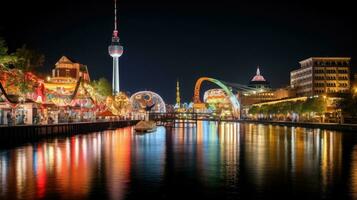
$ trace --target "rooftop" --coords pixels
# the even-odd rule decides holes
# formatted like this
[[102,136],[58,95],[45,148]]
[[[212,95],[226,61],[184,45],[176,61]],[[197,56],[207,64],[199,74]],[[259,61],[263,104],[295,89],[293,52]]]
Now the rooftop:
[[260,74],[260,70],[258,66],[257,68],[256,75],[252,78],[251,82],[265,82],[266,81],[264,77]]

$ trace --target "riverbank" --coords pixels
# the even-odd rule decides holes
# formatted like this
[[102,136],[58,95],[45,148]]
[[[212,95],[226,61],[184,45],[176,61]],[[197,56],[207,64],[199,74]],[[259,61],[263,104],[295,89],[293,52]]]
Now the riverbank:
[[0,126],[0,145],[5,145],[24,142],[29,142],[41,138],[62,136],[66,136],[99,131],[118,128],[135,125],[139,120],[121,120],[119,121],[107,121],[89,122],[67,123],[52,124],[42,125],[28,125],[6,126]]
[[257,120],[221,120],[224,121],[229,121],[247,123],[251,123],[269,125],[275,125],[293,127],[315,128],[330,130],[340,131],[357,132],[357,124],[348,124],[328,123],[323,123],[303,122],[297,122],[277,121]]

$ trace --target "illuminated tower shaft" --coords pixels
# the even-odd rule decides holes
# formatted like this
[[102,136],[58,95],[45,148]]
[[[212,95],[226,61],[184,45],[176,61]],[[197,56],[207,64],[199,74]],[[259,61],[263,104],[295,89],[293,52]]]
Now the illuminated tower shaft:
[[123,47],[120,45],[119,40],[118,32],[117,27],[117,15],[116,0],[114,2],[114,25],[114,29],[112,37],[112,42],[108,49],[110,55],[113,59],[113,66],[112,85],[113,95],[115,95],[120,92],[119,81],[119,57],[122,55],[123,51]]
[[112,84],[113,94],[117,94],[120,90],[119,79],[119,57],[113,57],[113,73]]
[[177,79],[176,92],[176,104],[180,109],[180,91],[179,82]]

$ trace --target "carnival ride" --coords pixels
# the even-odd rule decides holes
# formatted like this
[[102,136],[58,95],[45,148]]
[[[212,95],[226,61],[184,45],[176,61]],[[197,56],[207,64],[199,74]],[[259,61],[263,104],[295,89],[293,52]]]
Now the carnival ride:
[[0,83],[0,93],[1,91],[0,96],[0,102],[7,102],[11,104],[15,104],[18,102],[10,98],[8,94],[6,92],[1,82]]
[[130,101],[128,96],[123,92],[120,92],[115,95],[115,96],[106,98],[106,107],[109,111],[115,115],[125,116],[129,114],[132,109]]
[[[91,93],[86,90],[91,90],[91,86],[88,84],[83,82],[80,77],[76,83],[56,83],[46,82],[42,79],[30,72],[22,72],[21,70],[13,69],[12,70],[8,69],[9,70],[2,70],[1,85],[1,90],[2,96],[4,96],[7,102],[16,104],[18,101],[10,97],[15,96],[22,97],[24,98],[40,104],[54,104],[57,106],[74,106],[80,104],[88,108],[88,101],[91,101],[94,105],[95,100],[99,100],[98,95],[94,92]],[[28,89],[25,91],[21,91],[22,84],[25,84]]]
[[200,98],[200,93],[201,85],[203,81],[208,81],[213,83],[217,85],[221,88],[222,88],[225,93],[227,94],[228,98],[232,105],[232,115],[235,117],[239,118],[240,116],[240,104],[237,98],[229,88],[219,80],[207,77],[200,77],[196,82],[194,90],[194,98],[193,96],[194,103],[194,107],[199,110],[204,109],[206,107],[204,103],[203,104]]
[[3,67],[0,70],[1,74],[0,75],[1,93],[3,97],[2,100],[16,105],[19,101],[19,99],[28,100],[36,102],[38,95],[43,95],[43,81],[32,73],[30,72],[24,72],[18,69],[11,69]]
[[[16,69],[7,69],[1,69],[0,86],[0,102],[4,102],[13,108],[20,103],[19,101],[20,97],[31,102],[36,103],[42,107],[48,107],[65,108],[66,111],[69,107],[71,110],[90,111],[100,113],[105,113],[103,112],[111,113],[111,116],[120,115],[125,115],[131,111],[131,106],[129,98],[126,94],[121,92],[112,97],[103,96],[89,83],[85,81],[80,77],[76,82],[65,82],[63,83],[47,81],[37,77],[33,73],[29,72],[24,73]],[[24,82],[28,87],[28,91],[22,92],[20,82]]]
[[204,102],[208,110],[218,116],[224,117],[225,116],[231,116],[231,111],[233,110],[232,105],[230,101],[228,96],[226,94],[223,89],[217,88],[213,89],[210,89],[204,92],[203,102]]

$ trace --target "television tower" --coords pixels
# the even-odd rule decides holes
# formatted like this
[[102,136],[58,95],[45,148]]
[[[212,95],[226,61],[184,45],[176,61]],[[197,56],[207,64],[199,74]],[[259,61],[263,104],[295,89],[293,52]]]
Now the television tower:
[[113,32],[111,45],[109,45],[108,50],[110,55],[113,59],[113,66],[112,85],[113,95],[115,95],[120,92],[119,81],[119,58],[123,53],[123,46],[120,45],[117,27],[117,9],[116,5],[117,1],[115,0],[114,1],[114,28]]

